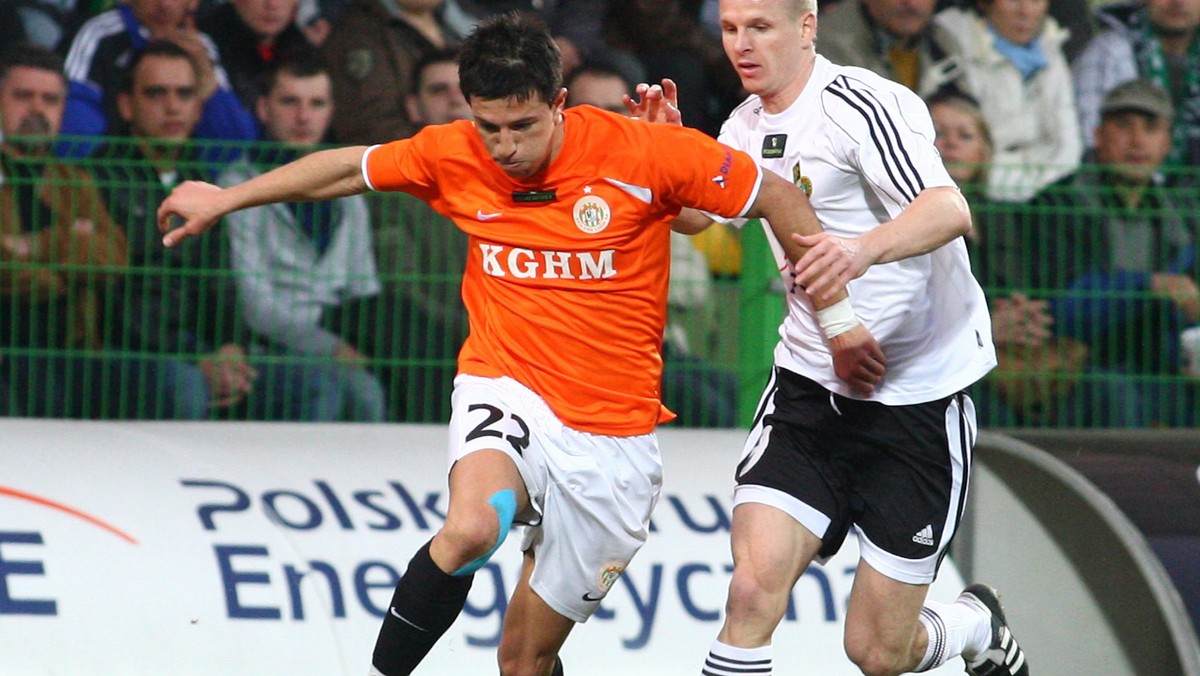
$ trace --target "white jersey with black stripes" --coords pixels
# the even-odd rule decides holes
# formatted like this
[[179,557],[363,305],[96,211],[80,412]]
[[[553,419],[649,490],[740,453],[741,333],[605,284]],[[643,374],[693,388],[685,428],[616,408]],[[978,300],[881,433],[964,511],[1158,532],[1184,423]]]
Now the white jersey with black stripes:
[[[934,147],[934,128],[926,104],[910,90],[864,69],[838,66],[818,55],[812,74],[797,100],[782,113],[768,114],[754,95],[732,112],[721,131],[720,141],[751,154],[767,169],[805,188],[823,228],[839,236],[857,237],[897,216],[923,189],[954,185]],[[885,404],[902,405],[932,401],[961,390],[985,375],[996,363],[985,297],[971,272],[964,242],[960,238],[928,254],[871,267],[864,276],[850,283],[849,290],[856,313],[879,342],[888,360],[888,371],[872,398]],[[789,293],[789,312],[780,329],[781,340],[775,351],[775,364],[807,377],[840,394],[861,399],[834,375],[832,360],[806,294]],[[781,267],[784,261],[782,250],[764,225]]]

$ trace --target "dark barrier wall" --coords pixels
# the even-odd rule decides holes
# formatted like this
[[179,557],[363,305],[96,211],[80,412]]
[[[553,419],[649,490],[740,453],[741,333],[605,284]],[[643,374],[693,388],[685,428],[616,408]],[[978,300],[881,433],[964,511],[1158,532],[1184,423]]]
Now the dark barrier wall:
[[1084,475],[1117,504],[1143,534],[1167,570],[1185,602],[1193,625],[1200,628],[1200,432],[1195,430],[1177,431],[1133,431],[1093,430],[1069,432],[1023,430],[1011,435],[1048,451]]
[[984,432],[979,439],[969,512],[953,554],[965,577],[997,584],[1010,607],[1010,619],[1040,672],[1150,675],[1200,673],[1200,646],[1183,597],[1195,607],[1197,598],[1188,586],[1200,559],[1193,523],[1200,497],[1195,434],[1135,433],[1088,433],[1065,431],[1020,434],[1039,448],[1009,436]]

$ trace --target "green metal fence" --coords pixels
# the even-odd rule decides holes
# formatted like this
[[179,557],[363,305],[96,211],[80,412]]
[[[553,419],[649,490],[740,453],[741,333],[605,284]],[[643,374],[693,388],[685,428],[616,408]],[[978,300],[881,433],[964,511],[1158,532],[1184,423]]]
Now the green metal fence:
[[[229,181],[287,158],[282,149],[259,145],[140,148],[117,140],[101,146],[93,138],[88,159],[68,162],[3,154],[0,165],[0,414],[51,417],[158,419],[376,420],[435,422],[446,420],[456,350],[468,331],[458,289],[465,258],[466,236],[418,200],[402,194],[370,194],[354,205],[280,207],[255,216],[270,224],[282,219],[305,233],[317,250],[290,256],[265,227],[248,236],[231,224],[171,251],[160,246],[154,211],[165,193],[180,180]],[[1188,175],[1173,177],[1174,188],[1149,191],[1131,208],[1125,192],[1101,172],[1095,185],[1060,184],[1025,206],[972,199],[977,228],[969,242],[976,271],[995,310],[1002,367],[972,390],[984,426],[1183,426],[1195,423],[1195,378],[1187,373],[1187,329],[1200,323],[1200,296],[1195,291],[1196,194]],[[673,334],[686,340],[669,340],[663,396],[687,426],[744,426],[765,382],[784,305],[777,274],[760,228],[746,227],[741,233],[742,269],[675,284],[703,283],[669,311]],[[1038,312],[1054,318],[1039,346],[1020,344],[1038,331],[1025,325]],[[341,228],[371,241],[369,250],[359,241],[338,255]],[[300,331],[310,316],[312,336]]]

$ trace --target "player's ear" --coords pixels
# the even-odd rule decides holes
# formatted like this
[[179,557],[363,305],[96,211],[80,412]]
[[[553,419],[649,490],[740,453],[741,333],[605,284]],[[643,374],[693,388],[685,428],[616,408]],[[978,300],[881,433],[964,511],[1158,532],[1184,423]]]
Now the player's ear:
[[565,87],[560,89],[553,102],[552,107],[556,113],[560,113],[565,108],[568,92]]
[[802,27],[801,31],[803,36],[806,38],[816,39],[818,22],[817,14],[813,12],[807,12],[801,19]]

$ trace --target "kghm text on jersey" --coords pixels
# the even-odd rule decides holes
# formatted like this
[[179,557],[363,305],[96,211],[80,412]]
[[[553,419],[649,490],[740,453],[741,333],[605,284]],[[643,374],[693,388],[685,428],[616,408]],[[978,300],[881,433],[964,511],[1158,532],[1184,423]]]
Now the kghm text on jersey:
[[576,279],[583,280],[612,278],[617,274],[614,262],[615,250],[587,251],[573,252],[538,250],[483,243],[479,243],[482,256],[482,270],[490,276],[503,277],[553,279]]

